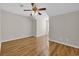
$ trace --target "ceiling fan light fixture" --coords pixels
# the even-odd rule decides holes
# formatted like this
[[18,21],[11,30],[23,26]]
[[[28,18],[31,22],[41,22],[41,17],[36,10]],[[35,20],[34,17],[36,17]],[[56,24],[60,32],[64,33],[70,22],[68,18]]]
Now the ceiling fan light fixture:
[[[33,10],[23,10],[26,11],[32,11],[32,14],[30,15],[43,15],[39,12],[41,11],[45,11],[47,9],[45,8],[38,8],[35,3],[31,3],[32,9]],[[23,7],[23,5],[20,6]]]
[[39,15],[38,14],[38,12],[35,12],[33,10],[31,16]]

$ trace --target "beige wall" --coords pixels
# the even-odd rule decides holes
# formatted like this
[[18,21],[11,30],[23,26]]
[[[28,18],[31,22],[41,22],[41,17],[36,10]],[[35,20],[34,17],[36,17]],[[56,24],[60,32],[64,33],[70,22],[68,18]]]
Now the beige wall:
[[0,11],[0,41],[1,39],[1,9]]
[[29,17],[22,16],[8,12],[4,11],[2,11],[2,41],[7,41],[15,39],[27,37],[32,36],[32,23],[31,19],[27,18]]
[[36,21],[36,28],[35,26],[36,30],[36,37],[42,36],[47,34],[46,30],[47,32],[46,27],[46,22],[49,18],[48,19],[48,15],[42,15],[44,14],[40,15],[35,15],[34,17]]
[[1,28],[1,6],[0,9],[0,54],[1,52],[1,35],[2,37]]
[[46,20],[42,19],[38,19],[36,23],[37,23],[36,26],[36,33],[37,31],[36,36],[38,37],[39,36],[46,35]]
[[49,30],[50,28],[49,32],[50,40],[55,40],[53,41],[61,42],[65,44],[71,45],[77,47],[79,47],[79,11],[75,12],[73,12],[61,15],[50,17],[49,25],[50,23],[49,28],[50,26]]
[[36,36],[36,37],[44,35],[46,35],[46,20],[49,19],[43,16],[37,16],[39,17],[35,16],[38,18],[28,17],[22,16],[15,14],[5,11],[2,10],[1,13],[2,11],[2,41],[1,39],[2,42],[16,39],[27,37],[32,36]]

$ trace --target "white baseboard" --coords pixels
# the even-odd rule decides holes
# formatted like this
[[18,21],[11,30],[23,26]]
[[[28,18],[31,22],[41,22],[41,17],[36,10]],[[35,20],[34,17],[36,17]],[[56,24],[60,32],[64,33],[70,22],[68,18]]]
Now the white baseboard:
[[8,39],[0,42],[5,42],[9,41],[16,40],[23,38],[32,37],[30,36],[21,36],[23,37],[19,37]]
[[34,37],[39,37],[47,35],[46,33],[44,34],[37,35]]
[[48,40],[50,41],[59,43],[65,45],[70,46],[76,48],[78,48],[79,50],[79,47],[74,45],[69,44],[62,42],[55,40]]

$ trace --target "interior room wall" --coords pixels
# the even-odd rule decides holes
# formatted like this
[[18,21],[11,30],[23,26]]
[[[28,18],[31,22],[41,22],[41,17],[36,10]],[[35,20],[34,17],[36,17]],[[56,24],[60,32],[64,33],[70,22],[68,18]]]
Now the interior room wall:
[[0,9],[0,54],[1,52],[1,35],[2,37],[1,33],[2,35],[1,30],[1,6]]
[[46,33],[49,34],[49,20],[46,20]]
[[30,17],[28,17],[15,14],[2,10],[1,13],[2,11],[2,42],[8,41],[16,39],[23,38],[31,36],[36,36],[36,37],[44,35],[46,35],[46,20],[49,19],[43,16],[37,16],[39,17],[35,16],[38,18]]
[[38,19],[37,22],[37,26],[36,24],[37,30],[37,36],[41,36],[46,34],[46,21],[43,19]]
[[62,43],[73,46],[74,47],[75,47],[79,48],[79,11],[75,11],[77,12],[73,12],[61,15],[54,16],[50,17],[49,24],[49,36],[51,41],[61,42]]
[[0,10],[0,41],[1,39],[1,8]]
[[32,20],[33,18],[32,23],[32,35],[36,37],[37,30],[36,29],[37,23],[36,25],[36,21],[33,17]]
[[48,16],[42,15],[37,15],[36,17],[35,15],[36,23],[36,37],[47,35],[45,34],[47,33],[46,30],[47,32],[46,25],[47,27],[46,23],[47,19],[48,21]]
[[29,17],[22,16],[8,12],[4,11],[2,11],[2,42],[12,40],[14,39],[23,38],[27,37],[32,36],[32,23],[31,19],[27,18]]
[[32,23],[32,36],[35,36],[36,38],[36,34],[37,32],[36,27],[37,23],[35,22],[37,22],[35,18],[31,16],[28,18],[31,19]]

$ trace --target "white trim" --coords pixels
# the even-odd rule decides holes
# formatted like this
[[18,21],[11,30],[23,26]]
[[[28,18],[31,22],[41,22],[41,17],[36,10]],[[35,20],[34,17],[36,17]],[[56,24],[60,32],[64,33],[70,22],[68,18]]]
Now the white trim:
[[43,34],[37,35],[34,37],[39,37],[47,35],[45,34],[47,33]]
[[15,40],[25,38],[30,37],[32,36],[26,36],[22,37],[13,38],[6,40],[0,42],[5,42]]
[[69,46],[76,48],[78,48],[79,50],[79,47],[74,45],[69,44],[62,42],[55,40],[50,40],[48,41],[56,42],[62,44]]

